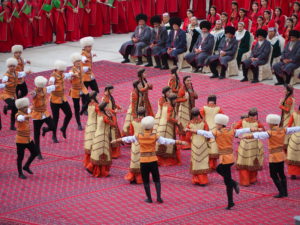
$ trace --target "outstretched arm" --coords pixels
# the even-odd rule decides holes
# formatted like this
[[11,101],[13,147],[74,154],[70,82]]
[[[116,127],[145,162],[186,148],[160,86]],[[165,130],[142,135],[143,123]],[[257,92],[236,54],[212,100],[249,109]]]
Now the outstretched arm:
[[112,143],[110,144],[114,144],[122,142],[128,143],[132,143],[137,142],[137,140],[136,136],[129,136],[125,137],[119,138],[110,142]]
[[183,145],[187,145],[187,143],[183,141],[177,140],[166,138],[159,136],[159,138],[157,140],[158,143],[164,145],[169,145],[176,144]]
[[199,130],[194,130],[186,128],[185,131],[186,132],[188,132],[195,133],[195,134],[203,136],[207,138],[215,138],[215,137],[211,131]]
[[296,126],[298,127],[290,127],[286,128],[286,134],[291,134],[295,133],[300,132],[300,126]]

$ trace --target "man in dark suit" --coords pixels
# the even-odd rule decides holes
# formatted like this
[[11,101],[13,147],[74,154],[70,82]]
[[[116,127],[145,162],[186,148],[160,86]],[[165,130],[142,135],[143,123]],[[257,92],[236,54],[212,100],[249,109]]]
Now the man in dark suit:
[[122,56],[123,54],[124,59],[121,63],[126,63],[130,62],[128,58],[130,54],[133,57],[137,57],[138,59],[136,65],[141,65],[143,64],[142,59],[142,50],[147,46],[150,44],[151,34],[151,29],[150,27],[146,25],[147,17],[145,14],[140,14],[136,16],[136,20],[138,24],[132,36],[131,35],[131,40],[124,43],[121,47],[119,51]]
[[161,17],[157,15],[152,17],[150,21],[153,27],[151,34],[151,37],[150,46],[146,47],[144,53],[144,54],[147,58],[148,64],[144,66],[148,67],[153,66],[152,57],[153,55],[155,60],[156,64],[155,68],[161,68],[161,60],[160,58],[166,47],[166,43],[168,38],[168,33],[166,27],[162,26],[161,25]]
[[170,19],[170,24],[172,28],[172,29],[169,34],[165,51],[165,54],[162,55],[162,61],[163,65],[162,69],[169,69],[167,60],[170,58],[174,61],[174,65],[177,65],[178,58],[177,57],[178,55],[183,53],[187,51],[187,47],[186,32],[181,29],[180,28],[182,22],[180,18],[175,17]]
[[251,69],[253,73],[253,79],[251,83],[258,83],[259,81],[258,79],[259,75],[259,66],[261,65],[265,65],[268,61],[271,50],[271,44],[270,42],[266,40],[268,33],[266,30],[262,29],[258,29],[256,32],[256,36],[258,40],[251,52],[250,57],[242,62],[243,76],[245,77],[240,82],[244,82],[248,81],[248,70]]
[[[226,28],[225,26],[225,38],[221,40],[218,50],[220,54],[211,56],[208,59],[208,64],[213,75],[209,78],[216,78],[223,79],[225,78],[225,74],[228,66],[228,61],[229,63],[233,59],[238,47],[238,42],[234,36],[235,32],[235,28],[231,26],[227,26]],[[217,68],[218,64],[219,65],[221,66],[221,70],[220,77]]]
[[289,35],[290,40],[285,47],[283,52],[281,56],[281,61],[275,64],[273,67],[274,72],[276,76],[278,82],[275,85],[289,84],[294,71],[295,70],[300,66],[300,46],[299,35],[299,31],[295,30],[290,30]]
[[206,21],[202,21],[200,24],[201,33],[198,38],[194,46],[193,52],[189,53],[185,56],[186,61],[192,66],[195,68],[195,72],[196,72],[205,65],[205,62],[207,58],[211,55],[214,47],[214,37],[213,35],[209,33],[211,26],[210,22]]

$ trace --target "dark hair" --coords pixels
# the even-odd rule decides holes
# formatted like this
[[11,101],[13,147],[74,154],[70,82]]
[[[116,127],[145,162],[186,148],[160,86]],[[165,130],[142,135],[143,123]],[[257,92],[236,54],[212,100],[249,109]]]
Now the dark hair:
[[166,93],[172,89],[168,86],[167,86],[162,89],[162,93],[164,96],[166,102],[167,100]]
[[175,76],[176,83],[176,87],[177,89],[180,83],[180,80],[177,73],[178,69],[177,65],[175,68],[174,66],[171,70],[171,74],[174,74]]
[[293,16],[297,18],[298,21],[298,15],[296,14],[292,14],[291,18]]
[[254,4],[258,6],[259,6],[259,3],[257,2],[253,2],[252,5],[254,5]]
[[[183,83],[185,88],[189,95],[190,95],[190,90],[189,92],[190,89],[188,88],[187,87],[185,82],[188,78],[192,78],[190,77],[192,76],[188,75],[183,78]],[[191,107],[193,105],[190,96],[189,98],[189,103]],[[191,91],[194,92],[194,89],[192,83],[191,83]]]
[[294,89],[291,85],[287,84],[289,85],[285,85],[285,88],[287,92],[284,99],[282,103],[282,105],[284,105],[286,101],[289,97],[293,95]]
[[175,104],[173,104],[173,101],[177,99],[177,95],[174,93],[173,93],[169,95],[168,98],[169,99],[172,106],[173,106],[174,108]]
[[238,6],[238,2],[236,1],[232,1],[231,5],[235,5]]
[[201,120],[202,118],[202,117],[198,108],[196,107],[195,107],[191,109],[191,119],[195,118],[196,117],[200,116]]
[[250,117],[254,117],[259,115],[258,114],[257,108],[251,108],[248,113],[249,118]]
[[211,15],[210,10],[212,7],[215,11],[217,15],[217,9],[215,5],[212,5],[209,9],[209,10],[208,14]]
[[222,12],[221,15],[223,15],[227,17],[228,17],[228,13],[224,12]]
[[187,12],[189,12],[193,14],[194,16],[194,11],[190,9],[188,9]]
[[290,17],[286,19],[286,20],[291,22],[293,25],[293,19]]
[[137,115],[141,116],[145,116],[146,112],[145,108],[141,106],[139,108],[138,106]]
[[263,12],[268,14],[271,15],[271,11],[269,10],[266,10]]
[[217,99],[216,95],[209,95],[207,99],[207,103],[211,101],[212,101],[216,104]]
[[280,11],[280,15],[282,15],[282,9],[280,7],[276,7],[275,10],[278,9]]
[[139,80],[144,88],[145,86],[145,81],[147,84],[147,80],[144,78],[142,78],[143,73],[144,75],[145,70],[146,69],[142,68],[138,70],[138,76]]
[[[108,92],[110,100],[111,100],[112,104],[112,108],[113,110],[116,109],[115,99],[114,98],[111,94],[112,93]],[[115,88],[111,85],[109,85],[105,87],[105,91],[108,91]]]

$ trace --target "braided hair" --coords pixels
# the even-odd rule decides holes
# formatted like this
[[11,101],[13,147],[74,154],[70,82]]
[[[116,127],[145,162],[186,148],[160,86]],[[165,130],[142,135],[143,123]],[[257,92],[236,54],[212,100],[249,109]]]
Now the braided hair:
[[[186,85],[185,81],[189,78],[192,78],[190,77],[192,76],[188,75],[184,77],[183,80],[184,86],[186,91],[188,92],[189,96],[189,102],[190,106],[194,107],[193,106],[193,103],[191,99],[191,93],[193,93],[194,93],[194,89],[192,83],[191,84],[191,88],[190,87],[190,89],[186,86]],[[191,92],[190,91],[190,90],[191,89]]]
[[138,71],[138,76],[139,80],[144,88],[146,86],[145,82],[146,84],[147,82],[146,78],[143,78],[142,75],[144,74],[145,70],[144,68],[140,69]]
[[175,88],[177,89],[178,88],[180,83],[180,79],[179,79],[177,71],[178,71],[178,67],[173,67],[171,70],[171,74],[174,74],[175,76],[176,85]]
[[113,110],[116,109],[116,106],[114,97],[111,95],[110,90],[114,89],[115,88],[111,85],[107,85],[109,86],[106,86],[104,91],[107,91],[108,93],[109,99],[111,100],[112,104],[112,108]]

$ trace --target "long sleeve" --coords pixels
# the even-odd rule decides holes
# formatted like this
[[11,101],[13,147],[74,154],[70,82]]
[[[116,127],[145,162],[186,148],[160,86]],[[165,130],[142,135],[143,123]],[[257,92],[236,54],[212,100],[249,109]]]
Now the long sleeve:
[[26,73],[23,71],[19,72],[18,73],[18,78],[22,78],[26,76]]
[[247,133],[251,133],[251,129],[249,128],[241,128],[243,129],[239,129],[235,130],[235,136],[237,137],[243,134]]
[[211,138],[214,139],[215,137],[211,131],[199,130],[197,130],[197,135],[199,135],[203,136],[207,138]]
[[209,35],[207,38],[207,43],[203,46],[202,47],[202,51],[207,52],[211,52],[213,50],[214,42],[214,37]]
[[271,45],[269,41],[265,40],[266,41],[266,45],[265,46],[264,51],[261,51],[258,58],[260,59],[258,60],[267,60],[269,56],[271,49]]
[[3,76],[2,79],[3,84],[4,83],[8,81],[8,76]]
[[296,126],[298,127],[290,127],[286,128],[286,134],[291,134],[295,133],[300,132],[300,126]]
[[51,84],[51,85],[55,83],[55,77],[50,77],[49,82],[47,83]]
[[291,116],[288,123],[288,127],[292,127],[292,126],[294,122],[294,117],[292,114]]
[[55,85],[51,85],[46,87],[46,91],[48,94],[52,92],[53,91],[55,91],[56,87]]
[[162,137],[160,136],[157,140],[158,143],[164,145],[169,145],[177,143],[176,142],[176,140]]
[[132,143],[137,142],[137,140],[135,136],[129,136],[125,137],[122,137],[122,141],[126,143]]
[[64,73],[64,79],[70,79],[73,74],[73,72],[68,72],[70,73]]
[[0,83],[0,89],[5,87],[6,85],[2,83],[1,85]]
[[17,120],[19,122],[21,122],[25,121],[25,116],[21,115],[18,115]]
[[252,134],[254,139],[268,139],[270,137],[268,133],[269,132],[256,132]]
[[285,105],[280,105],[279,108],[287,112],[290,112],[291,109],[293,104],[293,100],[291,97],[287,99],[285,103]]

